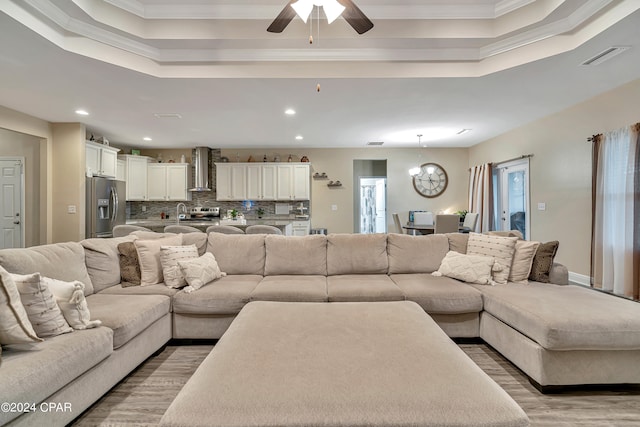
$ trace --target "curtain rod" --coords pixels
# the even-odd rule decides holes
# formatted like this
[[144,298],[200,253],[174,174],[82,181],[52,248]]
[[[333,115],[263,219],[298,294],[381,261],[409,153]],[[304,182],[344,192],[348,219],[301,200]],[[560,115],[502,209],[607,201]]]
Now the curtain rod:
[[[498,162],[491,162],[492,166],[510,162],[512,161],[524,159],[534,157],[534,154],[524,154],[526,155],[521,155],[521,156]],[[467,170],[471,171],[471,167]]]
[[602,134],[596,134],[591,137],[587,138],[587,142],[592,142],[596,140],[597,138],[602,136]]

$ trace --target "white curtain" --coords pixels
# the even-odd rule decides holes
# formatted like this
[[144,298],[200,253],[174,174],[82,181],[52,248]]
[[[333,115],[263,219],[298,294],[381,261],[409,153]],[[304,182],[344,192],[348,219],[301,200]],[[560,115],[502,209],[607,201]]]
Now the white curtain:
[[636,172],[638,132],[634,125],[600,135],[594,143],[593,218],[592,259],[592,286],[628,297],[634,297],[634,258],[635,234],[634,201],[635,197],[634,182]]
[[492,219],[493,196],[492,181],[492,167],[491,163],[484,164],[475,166],[470,169],[469,192],[469,200],[468,211],[478,213],[478,219],[476,223],[475,231],[480,233],[491,229]]

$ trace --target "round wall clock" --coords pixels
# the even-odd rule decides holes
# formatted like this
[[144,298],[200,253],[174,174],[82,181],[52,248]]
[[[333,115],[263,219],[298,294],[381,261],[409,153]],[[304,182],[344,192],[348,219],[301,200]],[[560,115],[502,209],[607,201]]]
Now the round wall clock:
[[420,172],[413,177],[413,185],[415,190],[423,197],[432,198],[439,196],[446,190],[448,183],[448,177],[446,171],[439,165],[435,163],[425,163],[420,166]]

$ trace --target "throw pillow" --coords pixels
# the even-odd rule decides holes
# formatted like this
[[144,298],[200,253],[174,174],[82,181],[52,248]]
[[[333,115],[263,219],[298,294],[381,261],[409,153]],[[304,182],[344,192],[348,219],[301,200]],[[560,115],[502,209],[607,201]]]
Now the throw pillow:
[[534,257],[531,270],[529,277],[530,280],[539,282],[548,283],[550,282],[549,274],[552,268],[554,259],[559,245],[558,240],[545,243],[541,243],[538,248]]
[[226,276],[226,273],[221,272],[215,257],[209,251],[202,256],[194,259],[177,261],[188,286],[183,290],[187,293],[192,292],[219,278]]
[[119,259],[121,279],[121,287],[127,287],[140,285],[141,281],[141,277],[140,266],[135,245],[133,242],[126,242],[118,244]]
[[90,312],[84,294],[85,285],[79,281],[67,282],[42,276],[41,279],[49,288],[56,299],[59,307],[66,320],[73,329],[80,330],[88,329],[100,326],[101,320],[91,320]]
[[171,288],[180,288],[186,286],[187,284],[179,266],[178,265],[178,261],[198,258],[198,250],[195,245],[190,245],[186,246],[162,246],[160,256],[165,285]]
[[60,310],[53,295],[48,287],[41,280],[40,273],[32,273],[34,274],[24,275],[12,274],[11,276],[16,284],[23,305],[36,334],[41,338],[55,336],[65,333],[72,332],[73,329],[68,324]]
[[432,273],[433,276],[445,276],[471,283],[475,283],[485,285],[493,285],[492,272],[502,269],[496,263],[495,258],[486,256],[462,254],[454,251],[449,251],[445,256],[438,270]]
[[532,241],[519,240],[516,242],[514,255],[509,276],[509,282],[527,284],[533,261],[535,254],[540,243]]
[[20,296],[17,287],[10,274],[4,268],[0,266],[0,345],[11,344],[31,343],[43,341],[35,332],[29,320],[25,309],[21,302]]
[[163,282],[162,266],[160,260],[160,250],[161,246],[177,246],[182,245],[182,235],[172,235],[163,238],[150,240],[135,240],[134,244],[136,248],[140,265],[141,277],[141,286],[146,286]]
[[495,273],[493,277],[496,283],[502,284],[506,284],[508,280],[516,244],[518,237],[505,237],[473,233],[469,233],[469,238],[467,248],[467,254],[472,255],[492,256],[498,264],[502,267],[501,271]]

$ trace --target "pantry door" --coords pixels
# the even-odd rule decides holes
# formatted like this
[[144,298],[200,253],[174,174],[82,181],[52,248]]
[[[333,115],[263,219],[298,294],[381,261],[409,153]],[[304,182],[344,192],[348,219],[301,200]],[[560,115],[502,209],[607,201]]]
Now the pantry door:
[[24,162],[24,158],[14,158],[0,157],[0,249],[9,248],[19,248],[24,246],[24,223],[23,219],[24,205],[24,172],[23,168]]

